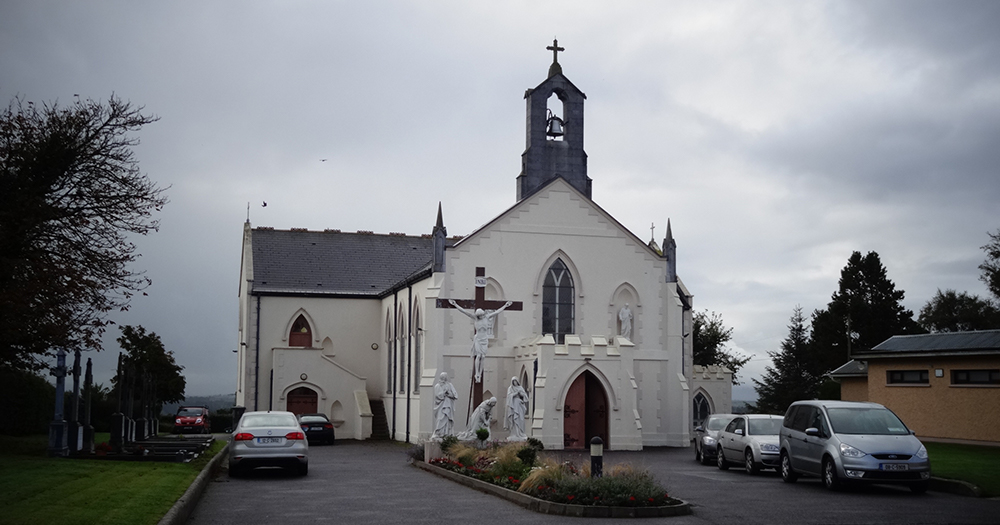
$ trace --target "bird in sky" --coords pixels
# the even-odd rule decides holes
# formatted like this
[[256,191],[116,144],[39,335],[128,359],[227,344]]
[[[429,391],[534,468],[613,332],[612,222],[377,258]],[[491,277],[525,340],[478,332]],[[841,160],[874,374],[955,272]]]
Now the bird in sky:
[[266,201],[263,201],[262,206],[262,207],[266,207],[267,205]]
[[325,162],[329,159],[323,158],[325,159],[320,159],[321,162]]

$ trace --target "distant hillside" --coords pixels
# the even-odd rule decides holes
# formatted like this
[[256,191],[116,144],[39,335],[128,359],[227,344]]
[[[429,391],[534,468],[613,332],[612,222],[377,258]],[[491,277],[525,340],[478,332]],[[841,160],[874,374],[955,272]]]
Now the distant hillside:
[[183,402],[179,403],[165,404],[162,410],[162,414],[175,414],[179,406],[207,406],[210,411],[217,411],[220,409],[230,409],[234,406],[235,394],[224,394],[223,395],[201,396],[187,396]]

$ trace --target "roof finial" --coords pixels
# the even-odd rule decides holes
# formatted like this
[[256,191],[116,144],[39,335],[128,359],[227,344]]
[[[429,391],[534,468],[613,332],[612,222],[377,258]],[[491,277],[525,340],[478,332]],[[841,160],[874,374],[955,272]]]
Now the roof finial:
[[558,40],[554,38],[552,46],[549,46],[545,49],[553,51],[553,62],[549,70],[549,77],[562,73],[561,67],[558,62],[558,52],[566,50],[565,48],[558,46]]

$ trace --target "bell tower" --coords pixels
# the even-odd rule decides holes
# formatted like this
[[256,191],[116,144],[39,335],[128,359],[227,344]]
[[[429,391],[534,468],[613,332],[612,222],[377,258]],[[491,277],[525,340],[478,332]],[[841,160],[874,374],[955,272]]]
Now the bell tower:
[[562,73],[562,69],[558,61],[558,52],[565,50],[554,40],[553,45],[546,48],[553,52],[553,62],[549,69],[548,78],[536,87],[525,92],[527,104],[526,125],[526,149],[522,156],[522,170],[517,179],[517,201],[523,200],[556,177],[562,177],[587,197],[591,199],[591,180],[587,175],[587,156],[583,148],[584,126],[584,102],[586,95],[570,82]]

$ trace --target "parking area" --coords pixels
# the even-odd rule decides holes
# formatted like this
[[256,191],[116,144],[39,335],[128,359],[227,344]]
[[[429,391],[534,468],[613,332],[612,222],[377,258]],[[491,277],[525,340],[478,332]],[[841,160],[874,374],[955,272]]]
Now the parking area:
[[[407,461],[409,445],[384,442],[338,441],[336,445],[310,447],[310,474],[305,478],[281,471],[255,471],[250,477],[231,479],[225,472],[210,484],[188,523],[198,524],[236,524],[247,525],[294,521],[298,522],[368,524],[414,523],[564,523],[581,519],[538,514],[412,467]],[[695,463],[693,449],[653,448],[640,452],[606,452],[605,464],[628,462],[649,468],[673,495],[694,505],[694,515],[654,520],[680,524],[773,524],[943,523],[994,524],[1000,514],[1000,501],[969,498],[934,492],[916,496],[904,488],[875,486],[836,492],[826,491],[816,479],[786,485],[773,470],[752,477],[736,466],[727,471]],[[579,463],[590,459],[583,453],[558,453],[559,457]],[[622,522],[620,520],[588,519],[586,523]]]

